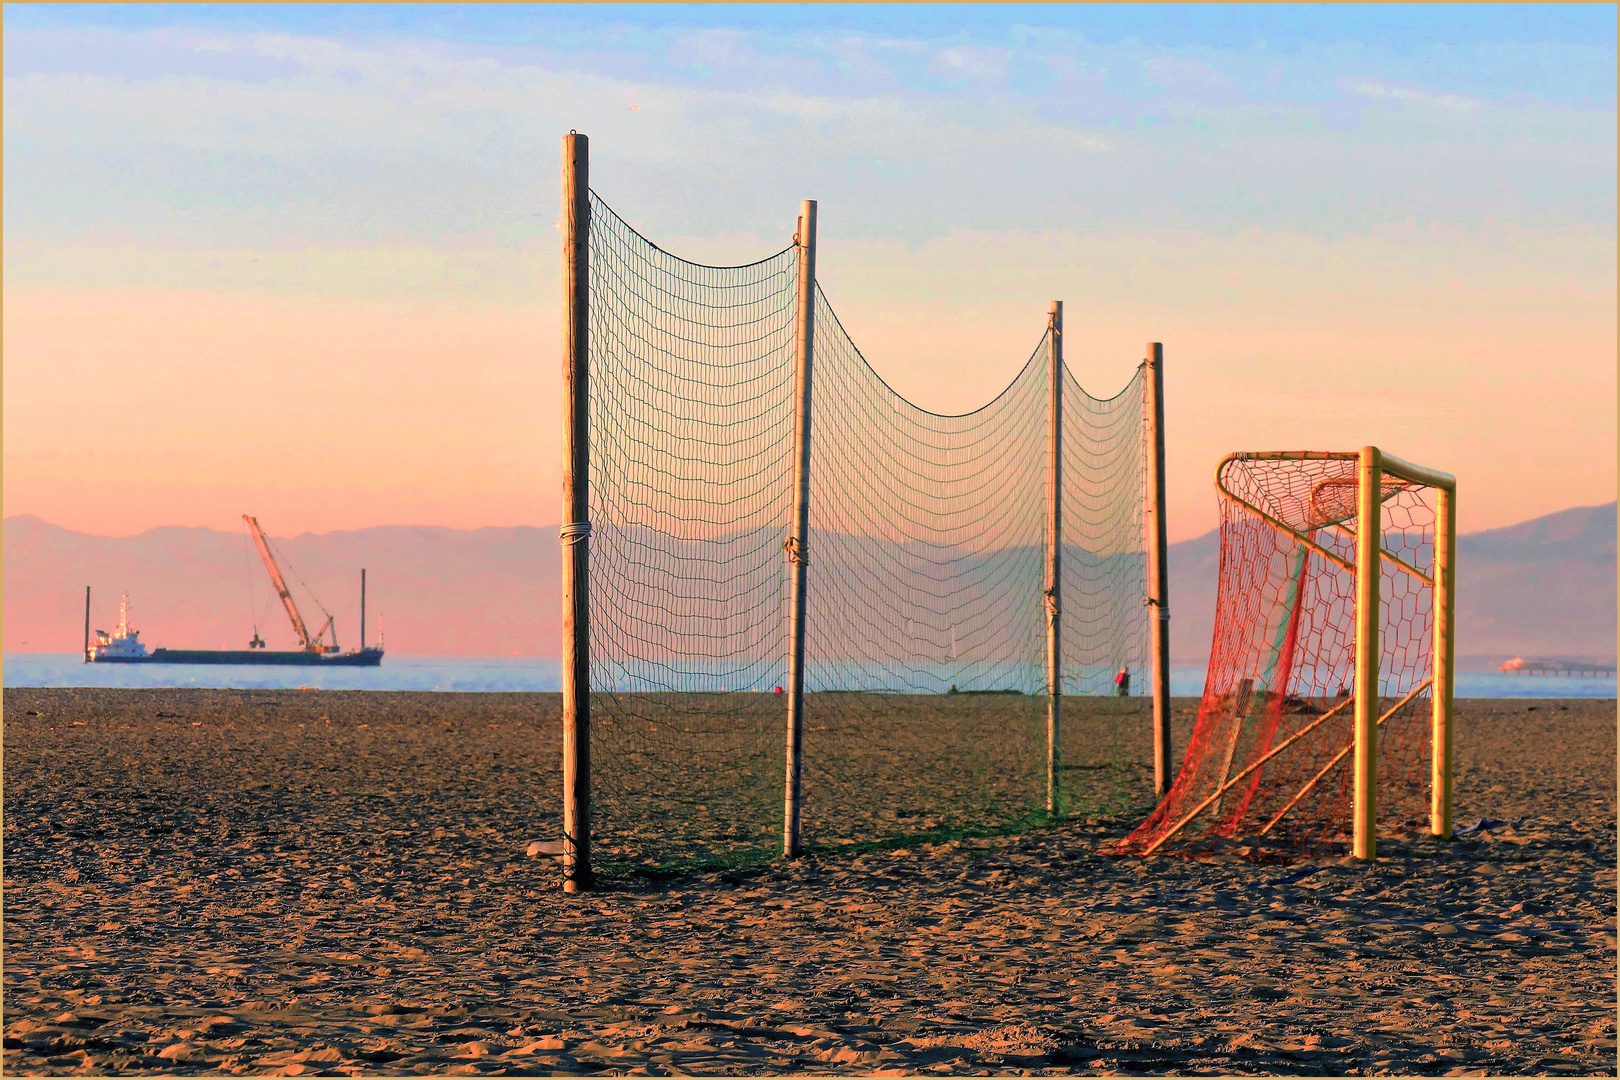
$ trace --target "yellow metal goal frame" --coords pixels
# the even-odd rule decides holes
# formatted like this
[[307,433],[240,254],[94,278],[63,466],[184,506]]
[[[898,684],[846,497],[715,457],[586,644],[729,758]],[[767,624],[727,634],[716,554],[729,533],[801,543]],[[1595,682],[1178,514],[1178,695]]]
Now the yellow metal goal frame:
[[[1431,678],[1401,701],[1402,705],[1427,685],[1432,686],[1430,834],[1448,840],[1452,835],[1452,781],[1455,645],[1456,478],[1450,474],[1411,463],[1368,445],[1357,452],[1287,451],[1232,453],[1221,459],[1214,472],[1217,490],[1228,499],[1354,576],[1356,588],[1353,856],[1367,861],[1376,858],[1377,746],[1379,726],[1395,709],[1380,717],[1379,698],[1380,608],[1380,559],[1434,588],[1434,621]],[[1357,555],[1353,563],[1234,493],[1223,483],[1223,470],[1232,462],[1262,460],[1357,460],[1355,533],[1343,526],[1349,515],[1324,523],[1354,537]],[[1435,561],[1432,578],[1383,548],[1381,513],[1385,477],[1436,490]],[[1321,484],[1312,488],[1311,501],[1315,508]]]

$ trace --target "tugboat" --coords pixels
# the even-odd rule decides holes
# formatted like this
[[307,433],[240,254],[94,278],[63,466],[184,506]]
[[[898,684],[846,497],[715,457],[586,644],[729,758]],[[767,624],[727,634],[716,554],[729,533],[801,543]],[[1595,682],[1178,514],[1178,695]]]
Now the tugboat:
[[[96,640],[93,644],[87,641],[85,652],[85,662],[141,663],[150,661],[151,657],[139,639],[139,631],[129,626],[128,609],[128,595],[123,593],[120,602],[120,619],[117,629],[110,634],[103,630],[95,631]],[[88,639],[88,618],[89,588],[87,587],[86,631]]]
[[158,648],[149,653],[128,624],[127,593],[122,600],[119,629],[113,634],[97,630],[95,644],[90,641],[90,589],[86,587],[85,662],[322,666],[380,666],[384,649],[365,645],[366,570],[361,569],[360,647],[344,654],[338,646],[334,617],[321,608],[327,619],[320,632],[311,636],[284,580],[267,539],[254,518],[244,514],[243,519],[251,533],[275,589],[291,621],[300,648],[295,651],[270,651],[256,630],[246,650],[181,650]]

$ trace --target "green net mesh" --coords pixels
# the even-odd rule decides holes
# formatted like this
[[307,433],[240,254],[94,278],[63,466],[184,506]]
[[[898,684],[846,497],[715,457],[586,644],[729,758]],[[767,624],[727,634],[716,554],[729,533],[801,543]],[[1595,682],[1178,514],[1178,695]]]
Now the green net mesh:
[[[596,858],[603,869],[756,859],[781,851],[789,641],[788,566],[783,547],[791,522],[798,257],[794,247],[747,266],[709,267],[676,258],[638,234],[593,193],[589,234],[592,786]],[[990,404],[960,417],[917,408],[882,382],[816,288],[802,825],[805,846],[838,846],[918,833],[1000,828],[1039,815],[1045,807],[1045,643],[1044,570],[1049,348],[1042,338],[1016,378]],[[1118,396],[1095,400],[1064,370],[1063,683],[1066,694],[1111,694],[1119,667],[1132,668],[1140,694],[1147,655],[1143,521],[1143,381],[1140,372]]]

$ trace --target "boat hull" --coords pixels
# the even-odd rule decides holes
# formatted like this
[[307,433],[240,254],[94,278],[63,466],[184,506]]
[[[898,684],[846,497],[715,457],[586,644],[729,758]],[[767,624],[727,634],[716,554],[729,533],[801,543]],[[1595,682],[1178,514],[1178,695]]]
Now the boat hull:
[[380,667],[384,650],[375,648],[340,654],[322,654],[299,651],[246,650],[189,650],[158,648],[146,657],[97,657],[96,663],[123,663],[327,667]]

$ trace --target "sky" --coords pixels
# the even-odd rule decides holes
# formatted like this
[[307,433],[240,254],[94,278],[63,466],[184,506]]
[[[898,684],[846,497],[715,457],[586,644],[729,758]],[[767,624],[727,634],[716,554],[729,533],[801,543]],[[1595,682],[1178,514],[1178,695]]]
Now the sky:
[[1198,536],[1217,522],[1212,468],[1228,450],[1380,447],[1459,476],[1460,528],[1470,532],[1616,496],[1616,8],[1612,6],[329,6],[9,5],[4,8],[3,510],[110,536],[167,524],[231,529],[249,511],[277,535],[390,525],[555,525],[560,515],[559,146],[570,128],[591,136],[592,186],[632,224],[668,250],[705,263],[751,262],[787,244],[800,198],[819,200],[818,280],[878,374],[920,406],[966,412],[996,395],[1039,341],[1049,300],[1066,301],[1066,360],[1092,394],[1110,396],[1127,382],[1150,340],[1165,343],[1170,539]]

